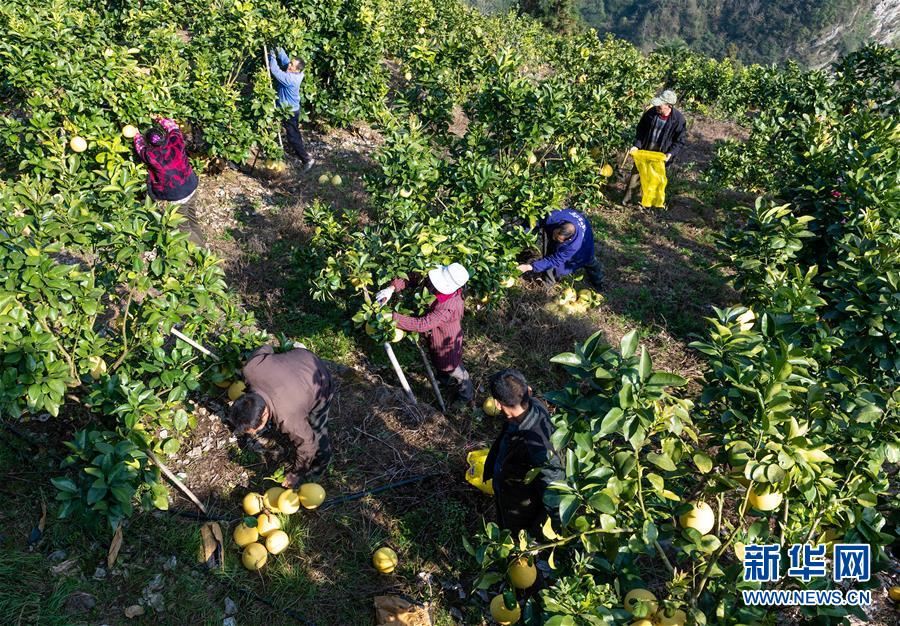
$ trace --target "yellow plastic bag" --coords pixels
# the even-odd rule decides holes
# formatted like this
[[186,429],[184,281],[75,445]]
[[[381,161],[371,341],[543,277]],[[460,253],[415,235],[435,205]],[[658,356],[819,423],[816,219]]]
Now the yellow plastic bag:
[[489,495],[493,495],[493,491],[492,480],[488,480],[485,484],[483,481],[485,461],[490,449],[481,449],[469,452],[467,458],[468,468],[466,472],[466,479],[470,484]]
[[665,206],[665,192],[667,181],[665,162],[665,154],[655,151],[639,150],[632,154],[639,174],[642,190],[642,199],[641,204],[646,207],[657,207],[661,208]]

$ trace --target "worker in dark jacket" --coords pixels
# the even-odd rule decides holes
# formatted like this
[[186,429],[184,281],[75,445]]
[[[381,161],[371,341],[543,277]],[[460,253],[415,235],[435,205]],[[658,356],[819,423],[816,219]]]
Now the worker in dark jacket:
[[539,273],[546,282],[553,284],[560,278],[584,268],[586,280],[596,289],[601,289],[603,276],[602,269],[595,256],[595,244],[590,222],[583,214],[571,209],[556,210],[540,221],[538,226],[541,230],[542,258],[532,262],[518,266],[519,271]]
[[327,425],[328,414],[333,396],[333,386],[330,374],[321,360],[305,348],[297,348],[288,352],[276,354],[270,344],[255,350],[241,371],[248,390],[233,402],[229,410],[229,419],[237,435],[258,436],[272,426],[289,439],[294,457],[293,464],[282,486],[293,488],[299,484],[301,477],[319,474],[327,467],[331,454]]
[[178,212],[187,219],[187,227],[191,240],[198,245],[202,245],[204,241],[194,210],[190,203],[196,192],[199,180],[191,166],[187,154],[184,137],[179,127],[173,120],[165,118],[157,118],[154,124],[143,132],[134,136],[134,147],[138,156],[145,165],[148,173],[148,194],[153,200],[179,205]]
[[[501,414],[506,421],[500,434],[492,446],[485,460],[483,481],[492,480],[499,525],[514,532],[524,529],[536,536],[550,513],[552,518],[557,518],[556,508],[545,503],[545,490],[555,481],[564,481],[565,475],[560,455],[553,449],[550,439],[554,431],[547,409],[539,400],[535,399],[523,375],[515,369],[505,369],[493,375],[489,383],[490,393],[500,406]],[[539,474],[530,481],[526,480],[528,473],[534,468],[540,468]]]
[[[301,160],[304,166],[303,170],[307,171],[314,165],[315,161],[307,152],[299,127],[300,105],[300,88],[305,76],[305,63],[302,59],[294,58],[289,58],[283,49],[279,47],[277,51],[278,56],[276,60],[275,52],[270,52],[268,60],[269,70],[276,84],[278,105],[290,109],[290,116],[285,120],[284,125],[289,146]],[[280,64],[285,65],[286,69],[282,70]]]
[[[641,150],[660,152],[666,155],[666,168],[676,160],[684,147],[686,128],[686,123],[683,114],[673,106],[677,103],[676,94],[671,90],[666,90],[651,100],[651,107],[643,115],[638,124],[633,145],[629,153]],[[640,187],[640,178],[635,167],[632,172],[622,204],[630,204],[633,193]]]
[[[429,270],[427,278],[427,287],[436,298],[424,316],[415,317],[394,313],[393,318],[398,328],[408,332],[427,333],[430,359],[442,384],[452,384],[456,391],[455,408],[460,408],[474,399],[474,388],[469,375],[462,363],[462,345],[463,341],[461,322],[464,312],[464,301],[461,290],[469,278],[469,272],[459,262]],[[394,293],[402,290],[412,283],[418,283],[422,278],[417,276],[413,281],[394,279],[389,286],[376,294],[376,300],[382,304],[386,303]]]

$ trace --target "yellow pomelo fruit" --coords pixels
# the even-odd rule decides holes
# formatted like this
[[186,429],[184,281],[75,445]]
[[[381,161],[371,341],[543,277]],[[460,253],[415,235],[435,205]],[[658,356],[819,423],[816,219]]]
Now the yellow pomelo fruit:
[[715,515],[711,507],[704,502],[693,502],[691,510],[679,517],[679,524],[684,528],[693,528],[698,531],[702,535],[706,535],[713,529],[715,522]]
[[749,460],[753,447],[749,442],[741,440],[733,441],[728,448],[728,458],[729,464],[734,468],[741,468],[745,466]]
[[124,137],[131,139],[135,137],[138,133],[138,129],[134,126],[129,124],[123,127],[121,132]]
[[569,287],[564,290],[558,300],[559,304],[567,304],[576,300],[577,298],[577,291],[573,288]]
[[492,397],[488,397],[484,402],[482,408],[485,414],[491,416],[495,416],[499,415],[501,411],[500,406],[498,401]]
[[537,158],[535,154],[533,152],[529,152],[527,156],[527,161],[529,164],[533,164],[537,162]]
[[752,507],[761,511],[771,511],[777,508],[781,503],[783,499],[783,495],[777,491],[773,491],[763,494],[759,494],[752,490],[750,491],[749,498],[749,502]]
[[87,143],[84,138],[79,136],[74,136],[70,141],[69,146],[71,150],[77,153],[84,152],[87,148]]
[[419,35],[423,35],[425,33],[425,29],[424,27],[420,27],[417,32],[418,32]]
[[431,244],[426,242],[421,246],[420,250],[424,256],[429,256],[435,252],[435,247]]
[[325,490],[318,483],[303,483],[298,490],[299,499],[302,506],[308,509],[314,509],[321,505],[324,501],[326,496]]
[[243,394],[246,387],[245,383],[242,381],[234,381],[228,388],[227,394],[230,400],[234,401],[238,398]]
[[499,624],[506,626],[517,623],[521,616],[521,610],[518,604],[512,609],[507,609],[504,600],[502,593],[494,597],[490,604],[490,610],[492,618]]
[[326,184],[330,182],[331,178],[328,174],[323,174],[318,177],[318,183],[322,185]]
[[579,301],[590,302],[593,298],[593,292],[589,289],[585,288],[577,292]]
[[244,548],[242,555],[242,562],[245,568],[249,570],[254,571],[261,569],[267,562],[268,554],[266,547],[259,543],[251,543]]
[[301,505],[299,495],[295,490],[286,490],[279,495],[277,502],[278,509],[280,513],[286,514],[290,515],[298,511]]
[[400,197],[404,198],[408,198],[412,196],[412,191],[408,189],[404,188],[402,188],[399,192]]
[[900,602],[900,586],[893,586],[889,588],[888,593],[890,599],[895,602]]
[[259,535],[265,537],[275,531],[280,529],[280,522],[275,514],[262,513],[257,518],[257,528]]
[[288,535],[282,530],[275,530],[266,537],[265,543],[265,547],[268,552],[274,555],[278,555],[286,549],[290,543]]
[[259,537],[259,533],[256,527],[249,527],[242,523],[238,524],[233,533],[233,538],[236,544],[242,548],[257,541]]
[[649,619],[645,618],[641,618],[630,623],[630,626],[654,626],[654,623]]
[[401,341],[405,336],[405,332],[399,328],[394,328],[394,335],[392,339],[392,343],[397,343]]
[[745,555],[746,545],[742,542],[734,542],[733,547],[734,553],[738,560],[743,561]]
[[500,286],[505,288],[509,288],[513,287],[516,283],[516,279],[511,276],[506,278],[500,282]]
[[248,515],[257,515],[262,511],[263,503],[263,497],[260,493],[252,492],[245,495],[242,501],[242,505],[244,512]]
[[604,164],[600,170],[600,174],[604,177],[608,178],[614,175],[614,170],[610,164]]
[[577,155],[577,147],[573,147],[575,146],[569,148],[568,153],[569,157],[574,159]]
[[213,383],[216,384],[214,385],[220,388],[225,389],[229,388],[234,381],[228,380],[224,380]]
[[265,508],[272,512],[276,513],[280,512],[278,505],[279,498],[285,491],[285,489],[279,486],[268,488],[264,494],[263,499],[263,504]]
[[687,620],[687,615],[682,609],[676,609],[671,616],[666,616],[662,610],[656,616],[656,626],[683,626]]
[[638,600],[648,605],[650,614],[657,612],[658,604],[655,595],[647,589],[638,588],[630,590],[625,596],[623,602],[624,608],[632,614],[636,607]]
[[93,380],[97,380],[101,378],[103,374],[105,374],[107,370],[107,365],[103,358],[98,356],[93,356],[88,358],[88,361],[91,367],[89,374]]
[[372,558],[373,565],[377,571],[383,574],[388,574],[394,571],[398,563],[398,555],[394,550],[388,547],[383,547],[376,550]]
[[404,79],[407,81],[411,81],[413,77],[413,76],[411,72],[407,71],[404,75]]
[[531,586],[535,583],[537,576],[537,568],[532,564],[530,564],[526,558],[519,558],[512,562],[508,568],[507,573],[513,586],[518,589],[525,589]]
[[342,184],[342,180],[341,176],[336,174],[331,179],[331,181],[332,185],[336,186],[340,186]]

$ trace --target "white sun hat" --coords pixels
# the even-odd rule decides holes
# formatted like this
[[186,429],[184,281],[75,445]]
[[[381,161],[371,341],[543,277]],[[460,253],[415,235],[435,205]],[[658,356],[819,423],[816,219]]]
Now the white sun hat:
[[459,263],[453,263],[449,265],[443,265],[433,269],[428,272],[428,276],[434,286],[441,294],[448,295],[453,293],[462,287],[469,280],[469,272]]

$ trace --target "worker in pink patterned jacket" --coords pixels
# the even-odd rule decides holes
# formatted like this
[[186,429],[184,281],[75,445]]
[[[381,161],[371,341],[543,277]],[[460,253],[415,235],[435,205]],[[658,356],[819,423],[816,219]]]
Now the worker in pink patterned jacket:
[[[462,364],[462,330],[461,323],[464,313],[463,287],[469,279],[469,272],[458,262],[431,269],[427,275],[426,286],[436,298],[423,317],[415,317],[394,313],[393,318],[399,328],[406,331],[427,334],[430,357],[441,383],[453,386],[456,394],[452,407],[457,411],[474,400],[474,388],[468,373]],[[389,286],[376,294],[376,300],[384,305],[394,293],[421,282],[422,277],[415,277],[409,281],[398,278],[393,280]]]
[[145,165],[148,172],[148,195],[155,201],[166,201],[180,206],[179,211],[187,220],[192,240],[199,245],[204,241],[193,208],[188,205],[198,187],[198,179],[189,162],[183,135],[177,124],[173,120],[165,118],[157,118],[152,126],[134,137],[134,146],[138,156]]

